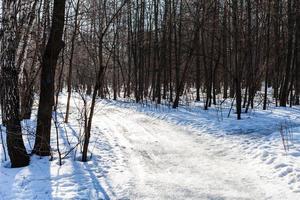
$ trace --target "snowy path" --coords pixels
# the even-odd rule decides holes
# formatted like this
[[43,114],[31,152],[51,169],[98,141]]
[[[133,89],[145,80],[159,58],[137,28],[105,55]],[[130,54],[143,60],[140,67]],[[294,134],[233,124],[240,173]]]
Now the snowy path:
[[106,128],[112,137],[115,137],[119,144],[126,147],[125,152],[128,157],[128,163],[133,179],[132,191],[129,198],[136,199],[295,199],[300,198],[299,194],[290,192],[280,181],[270,179],[268,168],[263,165],[259,165],[253,166],[253,162],[243,155],[243,151],[240,146],[229,140],[223,137],[216,137],[205,134],[201,135],[182,129],[182,128],[128,109],[107,106],[103,106],[95,123],[102,127]]
[[[264,136],[258,137],[254,134],[222,134],[230,129],[248,131],[248,126],[255,133],[255,123],[260,131],[264,132],[263,125],[270,131],[276,131],[274,119],[284,115],[283,111],[273,111],[272,120],[268,120],[265,114],[259,114],[238,125],[235,120],[229,119],[233,126],[228,126],[228,121],[224,121],[225,129],[222,124],[217,123],[212,115],[213,111],[209,113],[203,113],[191,111],[167,111],[159,112],[155,110],[139,109],[130,103],[125,106],[118,102],[102,101],[97,104],[90,147],[92,154],[92,160],[86,163],[73,160],[81,154],[72,152],[61,167],[57,164],[57,159],[51,162],[46,158],[33,157],[29,167],[18,169],[8,169],[0,165],[0,200],[21,199],[134,199],[218,199],[285,200],[300,200],[300,151],[298,143],[291,147],[291,151],[287,154],[283,151],[280,139],[276,136]],[[70,123],[62,125],[59,130],[60,142],[60,149],[64,153],[77,144],[77,139],[80,132],[78,122],[78,112],[74,103],[79,104],[74,100],[71,110]],[[293,122],[297,125],[299,121],[298,113],[294,115],[287,111]],[[55,129],[53,129],[52,140],[52,148],[56,149]],[[299,138],[300,134],[295,131],[295,139]],[[3,153],[0,149],[0,158],[3,159]],[[34,123],[30,122],[29,126],[34,127]],[[64,115],[59,115],[60,122]],[[266,121],[260,122],[261,118]]]

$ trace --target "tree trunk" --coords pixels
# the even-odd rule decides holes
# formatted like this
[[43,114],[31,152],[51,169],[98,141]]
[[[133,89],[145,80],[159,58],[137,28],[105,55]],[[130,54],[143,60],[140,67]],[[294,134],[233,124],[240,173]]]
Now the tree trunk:
[[300,5],[298,2],[297,6],[296,15],[296,50],[295,49],[296,57],[295,76],[295,105],[300,105]]
[[292,4],[292,0],[288,0],[288,14],[287,12],[288,18],[288,45],[287,49],[286,62],[285,75],[283,83],[281,87],[280,94],[280,106],[281,106],[285,107],[287,103],[289,91],[290,78],[291,74],[292,57],[293,37],[293,29],[294,23],[293,23]]
[[266,37],[267,42],[266,49],[267,53],[266,64],[265,79],[265,83],[264,87],[265,87],[264,91],[264,95],[263,110],[266,110],[267,108],[268,91],[269,73],[269,65],[270,49],[269,51],[270,45],[270,22],[271,2],[270,0],[268,1],[268,5],[267,26],[267,39]]
[[72,90],[72,77],[73,65],[73,61],[75,46],[75,40],[77,36],[78,22],[78,14],[79,10],[80,0],[78,0],[76,5],[75,16],[74,29],[73,34],[71,40],[71,48],[69,64],[68,75],[68,83],[67,81],[68,94],[66,108],[65,123],[68,123],[69,113],[70,106],[70,102]]
[[55,72],[57,61],[59,54],[64,45],[62,38],[64,26],[65,6],[65,0],[55,0],[54,3],[52,25],[49,38],[43,57],[42,63],[40,96],[38,112],[37,121],[37,127],[36,138],[33,152],[38,155],[43,156],[50,156],[50,136],[51,128],[52,108],[54,104],[54,100]]
[[1,72],[2,84],[1,98],[3,116],[2,117],[5,122],[7,135],[7,144],[8,152],[10,159],[11,163],[11,167],[19,167],[28,166],[30,159],[23,142],[21,125],[19,113],[19,99],[18,80],[19,70],[15,63],[16,58],[17,42],[17,21],[16,14],[17,10],[15,10],[16,6],[16,1],[12,0],[4,0],[2,5],[3,35],[3,40],[1,48],[1,52],[2,54],[1,58],[2,68]]
[[236,103],[236,109],[237,119],[240,120],[241,118],[242,97],[241,90],[241,82],[240,78],[241,74],[241,66],[239,65],[239,61],[238,38],[239,35],[238,30],[238,1],[236,0],[234,0],[233,3],[232,7],[233,11],[233,20],[232,18],[234,33],[234,39],[233,43],[234,47],[234,57],[235,75],[234,79],[235,85]]

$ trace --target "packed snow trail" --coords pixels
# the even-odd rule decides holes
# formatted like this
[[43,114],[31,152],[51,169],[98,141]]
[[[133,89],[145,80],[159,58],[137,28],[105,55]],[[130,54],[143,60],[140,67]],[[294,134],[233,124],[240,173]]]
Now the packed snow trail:
[[[277,133],[273,136],[257,135],[257,131],[265,132],[264,127],[272,132],[276,131],[275,124],[284,118],[284,112],[280,110],[272,111],[269,120],[264,112],[242,122],[231,119],[227,119],[218,125],[213,115],[214,111],[205,112],[192,110],[165,110],[161,111],[145,109],[136,104],[108,101],[97,102],[93,124],[92,136],[89,150],[92,155],[92,159],[86,163],[79,162],[80,150],[74,151],[65,158],[62,167],[58,165],[57,154],[54,155],[54,161],[50,161],[46,158],[32,157],[30,166],[18,169],[4,168],[5,164],[1,163],[0,168],[0,200],[37,199],[134,199],[193,199],[264,200],[300,200],[300,165],[299,130],[294,133],[296,143],[291,148],[289,152],[284,152],[280,138]],[[72,102],[70,120],[68,124],[60,123],[59,136],[60,149],[64,154],[77,145],[78,138],[82,137],[80,127],[80,114],[76,108],[81,108],[80,99],[75,97]],[[63,94],[58,118],[62,123],[64,117],[63,112],[66,96]],[[288,114],[295,125],[299,125],[299,118],[297,113],[287,110]],[[36,121],[32,119],[23,123],[33,134]],[[56,153],[56,133],[53,125],[51,147]],[[28,149],[32,146],[34,137],[29,134],[24,137]],[[252,129],[251,134],[237,134],[237,130],[244,130],[249,133],[248,128]],[[0,159],[3,160],[3,152],[0,148]],[[236,134],[225,134],[227,132]]]
[[240,146],[224,137],[219,136],[217,137],[206,134],[198,134],[183,129],[179,126],[167,123],[161,120],[149,117],[145,115],[129,109],[120,108],[114,106],[102,105],[94,123],[107,130],[111,138],[118,141],[116,142],[124,148],[124,153],[127,155],[129,168],[133,177],[132,182],[133,183],[129,197],[131,199],[256,199],[300,199],[299,193],[293,193],[280,181],[270,179],[268,175],[269,173],[267,166],[261,165],[254,166],[252,161],[243,155],[243,152]]

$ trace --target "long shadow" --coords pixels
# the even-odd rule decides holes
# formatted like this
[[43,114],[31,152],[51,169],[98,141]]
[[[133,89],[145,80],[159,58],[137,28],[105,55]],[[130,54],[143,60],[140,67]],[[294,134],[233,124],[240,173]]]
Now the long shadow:
[[[110,198],[106,191],[104,189],[101,185],[97,177],[93,171],[89,166],[88,163],[84,163],[85,167],[86,167],[86,171],[89,173],[90,177],[92,180],[93,185],[96,190],[97,191],[102,193],[105,200],[110,200]],[[104,175],[101,175],[105,178],[104,179],[108,178]],[[115,196],[115,195],[112,191],[111,189],[111,191],[113,196]],[[103,171],[102,169],[101,171]]]
[[[32,156],[31,159],[30,165],[22,168],[10,168],[10,164],[9,161],[0,165],[0,199],[52,199],[52,189],[50,173],[50,164],[47,158],[38,160],[36,156]],[[1,125],[1,129],[5,142],[5,128]],[[25,147],[29,148],[28,141],[25,140]],[[0,153],[3,153],[1,147]],[[33,125],[35,123],[30,121]],[[24,126],[23,122],[21,126]],[[25,192],[19,192],[21,191],[27,191]]]
[[[75,176],[72,176],[72,179],[78,184],[88,184],[91,180],[92,186],[93,184],[93,189],[95,189],[96,193],[91,190],[87,187],[83,187],[83,190],[86,189],[89,194],[85,194],[89,196],[88,197],[88,198],[95,199],[102,199],[109,200],[111,199],[109,195],[105,190],[97,177],[94,172],[87,163],[80,163],[76,157],[76,160],[71,161],[72,168],[75,170]],[[59,125],[59,129],[60,137],[63,139],[64,145],[70,149],[73,148],[69,145],[65,136],[65,130],[60,126]],[[70,123],[67,123],[67,128],[71,130],[73,138],[74,137],[78,137],[78,136],[75,129],[74,129]],[[109,186],[111,195],[115,197],[115,194],[111,188],[109,184],[106,184]],[[73,151],[71,152],[72,158],[69,159],[75,158],[76,156]],[[101,177],[103,177],[105,182],[107,177],[103,174],[101,172]],[[59,118],[63,120],[63,115],[60,113],[58,113]],[[102,172],[103,170],[99,165],[98,167]],[[84,166],[85,169],[81,168]],[[100,165],[103,163],[99,163]]]
[[[50,169],[50,164],[47,158],[40,159],[34,156],[31,159],[31,163],[28,167],[14,169],[1,167],[0,170],[1,177],[0,180],[1,189],[0,190],[0,196],[4,199],[49,199],[49,200],[53,199],[52,194],[52,187]],[[4,191],[1,191],[3,187]]]

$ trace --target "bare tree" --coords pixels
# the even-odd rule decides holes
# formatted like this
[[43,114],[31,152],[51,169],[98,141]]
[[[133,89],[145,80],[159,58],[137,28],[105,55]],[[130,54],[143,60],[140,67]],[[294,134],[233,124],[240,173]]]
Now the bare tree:
[[3,121],[6,126],[7,136],[7,144],[8,152],[11,162],[11,167],[20,167],[27,166],[30,160],[23,142],[21,125],[19,113],[19,94],[18,83],[19,69],[15,62],[16,62],[16,54],[18,42],[17,33],[17,19],[18,21],[17,1],[13,0],[3,0],[2,9],[2,35],[3,33],[1,44],[1,64],[2,62],[1,71],[1,97],[2,117]]
[[37,123],[37,127],[36,138],[33,152],[38,155],[45,156],[50,156],[50,139],[52,112],[52,108],[54,104],[55,71],[58,57],[60,52],[64,45],[62,38],[64,28],[65,10],[65,0],[54,0],[54,3],[52,19],[52,25],[49,38],[43,57],[41,75],[41,83],[39,105]]

